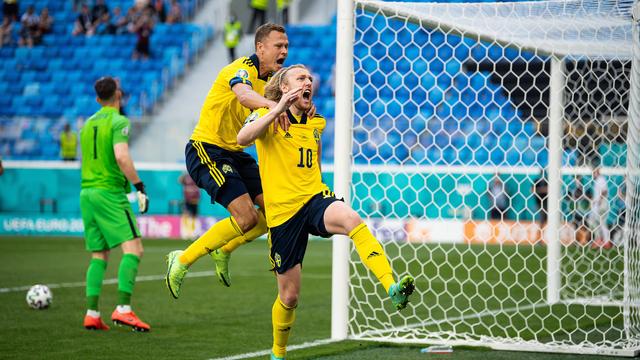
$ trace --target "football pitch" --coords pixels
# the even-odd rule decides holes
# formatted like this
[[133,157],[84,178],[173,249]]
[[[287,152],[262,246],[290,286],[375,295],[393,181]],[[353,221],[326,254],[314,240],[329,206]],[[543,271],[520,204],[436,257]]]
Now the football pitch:
[[[232,288],[224,288],[213,275],[213,262],[205,257],[194,265],[185,281],[180,299],[173,300],[164,286],[164,255],[172,250],[185,247],[188,242],[172,240],[144,240],[145,253],[140,267],[132,305],[138,315],[152,326],[151,333],[135,333],[114,327],[108,332],[87,331],[81,326],[85,310],[84,279],[89,257],[80,238],[26,237],[0,237],[0,260],[3,270],[0,275],[0,358],[5,359],[212,359],[224,358],[235,359],[266,358],[271,345],[271,307],[276,295],[275,279],[269,270],[266,241],[257,241],[241,248],[233,254],[231,266]],[[440,355],[420,353],[421,345],[407,346],[361,341],[330,342],[331,276],[331,243],[327,241],[311,241],[305,258],[301,298],[296,321],[290,340],[290,345],[303,345],[288,353],[288,359],[471,359],[482,357],[493,359],[577,359],[585,356],[554,354],[503,352],[472,348],[455,348],[453,353]],[[100,304],[103,320],[108,320],[117,298],[117,271],[121,251],[115,250],[112,254],[105,278]],[[37,283],[50,285],[54,295],[52,308],[40,311],[27,308],[25,297],[28,287]],[[589,356],[593,359],[615,359],[610,357]]]

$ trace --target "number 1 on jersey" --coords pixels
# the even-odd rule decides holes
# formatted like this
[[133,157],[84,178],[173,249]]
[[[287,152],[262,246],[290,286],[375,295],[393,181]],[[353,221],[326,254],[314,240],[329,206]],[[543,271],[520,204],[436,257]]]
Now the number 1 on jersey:
[[97,126],[93,126],[93,159],[97,159],[97,134],[98,128]]

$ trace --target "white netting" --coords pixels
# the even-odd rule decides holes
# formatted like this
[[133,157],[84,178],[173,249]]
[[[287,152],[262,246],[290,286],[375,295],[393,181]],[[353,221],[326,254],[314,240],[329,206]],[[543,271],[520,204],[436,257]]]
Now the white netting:
[[[351,201],[383,243],[397,274],[413,274],[417,289],[409,309],[399,314],[391,311],[376,281],[360,263],[355,249],[351,254],[349,333],[353,338],[405,342],[476,344],[509,349],[630,355],[639,350],[637,305],[640,300],[638,258],[638,127],[640,99],[638,77],[638,49],[633,47],[632,0],[606,1],[585,0],[466,4],[355,2],[353,155]],[[539,193],[547,190],[549,204],[539,201]],[[545,185],[539,178],[556,180]],[[541,225],[545,220],[550,209],[548,226]],[[557,257],[551,249],[560,248]]]

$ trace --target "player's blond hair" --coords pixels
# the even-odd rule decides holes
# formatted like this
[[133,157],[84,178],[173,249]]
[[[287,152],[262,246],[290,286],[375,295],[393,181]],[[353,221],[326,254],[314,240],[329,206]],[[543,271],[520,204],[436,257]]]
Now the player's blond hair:
[[294,68],[298,68],[307,69],[304,65],[300,64],[297,64],[286,67],[283,67],[274,74],[266,85],[264,90],[265,94],[265,98],[274,101],[278,102],[281,98],[283,94],[281,86],[286,80],[286,75],[288,71]]

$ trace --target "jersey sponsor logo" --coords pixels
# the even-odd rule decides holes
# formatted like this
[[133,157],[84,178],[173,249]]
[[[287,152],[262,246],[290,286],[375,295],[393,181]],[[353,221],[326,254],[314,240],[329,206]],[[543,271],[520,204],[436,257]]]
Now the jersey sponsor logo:
[[277,267],[280,267],[281,265],[281,256],[277,253],[275,253],[275,260]]
[[129,127],[127,127],[129,126],[125,127],[121,130],[121,134],[124,136],[128,136],[129,134]]
[[287,131],[286,133],[285,131],[284,138],[290,139],[294,137]]
[[247,79],[249,78],[249,74],[247,70],[243,69],[239,69],[236,73],[235,76],[240,78],[243,79]]
[[317,129],[314,129],[313,133],[314,139],[316,142],[317,144],[320,140],[320,136],[319,133]]
[[222,169],[222,170],[225,174],[230,173],[234,172],[233,171],[233,170],[231,166],[227,164],[223,164]]
[[246,125],[258,119],[259,115],[257,112],[253,112],[246,118],[244,124]]

